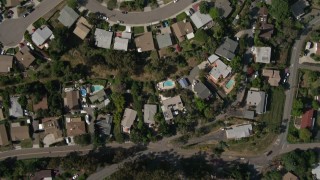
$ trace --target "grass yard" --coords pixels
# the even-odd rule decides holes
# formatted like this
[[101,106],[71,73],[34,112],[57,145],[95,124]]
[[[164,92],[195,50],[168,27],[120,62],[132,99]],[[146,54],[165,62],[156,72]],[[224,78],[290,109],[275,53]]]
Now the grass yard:
[[21,143],[20,144],[22,148],[32,148],[33,146],[32,139],[28,139],[21,141]]
[[184,12],[181,13],[176,16],[177,21],[182,21],[187,18],[187,14]]
[[172,2],[172,0],[163,0],[164,4],[166,4]]
[[138,27],[133,27],[133,30],[134,34],[140,34],[144,33],[144,26],[136,26]]

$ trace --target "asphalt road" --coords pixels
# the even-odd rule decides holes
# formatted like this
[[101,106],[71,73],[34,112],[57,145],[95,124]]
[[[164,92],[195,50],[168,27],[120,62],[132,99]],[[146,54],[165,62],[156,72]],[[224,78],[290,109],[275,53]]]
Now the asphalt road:
[[13,19],[6,20],[0,24],[0,42],[2,42],[4,46],[12,47],[15,46],[20,43],[23,38],[25,32],[29,25],[33,23],[38,19],[43,16],[63,1],[64,0],[43,0],[35,9],[32,13],[25,18]]
[[194,2],[194,0],[181,0],[176,3],[172,3],[165,6],[161,8],[158,8],[148,12],[129,12],[128,14],[124,14],[120,11],[116,11],[116,10],[113,11],[108,9],[95,0],[88,0],[85,6],[89,11],[94,12],[98,12],[105,13],[108,18],[109,16],[109,20],[115,22],[118,20],[120,20],[124,22],[124,24],[132,25],[147,24],[165,19],[166,19],[184,10]]

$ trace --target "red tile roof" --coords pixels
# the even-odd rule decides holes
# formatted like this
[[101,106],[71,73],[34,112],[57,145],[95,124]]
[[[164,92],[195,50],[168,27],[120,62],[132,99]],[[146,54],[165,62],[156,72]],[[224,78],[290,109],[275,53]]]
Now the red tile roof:
[[315,110],[311,109],[309,110],[303,114],[301,122],[301,124],[300,128],[308,128],[312,129],[313,127],[313,117],[314,111]]

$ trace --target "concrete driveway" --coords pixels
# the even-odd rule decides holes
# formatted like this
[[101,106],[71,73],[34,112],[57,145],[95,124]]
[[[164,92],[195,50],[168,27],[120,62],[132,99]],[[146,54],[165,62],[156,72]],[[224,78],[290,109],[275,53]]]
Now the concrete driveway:
[[3,44],[4,46],[13,47],[20,43],[22,40],[25,32],[29,25],[30,25],[43,16],[63,1],[64,0],[43,0],[35,9],[32,13],[25,18],[21,18],[15,19],[6,20],[0,24],[0,40]]

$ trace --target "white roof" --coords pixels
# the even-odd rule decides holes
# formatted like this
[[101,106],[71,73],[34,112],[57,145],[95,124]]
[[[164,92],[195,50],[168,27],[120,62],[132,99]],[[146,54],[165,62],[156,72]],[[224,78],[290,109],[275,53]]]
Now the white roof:
[[127,39],[125,39],[117,37],[115,38],[114,49],[117,50],[122,50],[127,51],[128,45],[129,40]]
[[255,60],[257,63],[263,63],[268,64],[270,63],[271,55],[271,47],[253,47],[253,53],[255,56],[256,57]]
[[137,115],[137,111],[127,108],[126,108],[124,113],[123,118],[121,122],[121,125],[127,128],[129,128],[133,125],[134,121],[135,120]]
[[232,129],[227,129],[226,131],[226,135],[228,139],[241,139],[241,138],[250,136],[252,129],[252,125],[250,124],[245,124],[247,125],[243,125],[232,127]]
[[102,29],[96,28],[95,35],[96,45],[99,47],[103,48],[110,49],[111,44],[113,35],[113,32],[110,32]]
[[192,31],[192,33],[190,33],[186,35],[187,39],[191,39],[195,37],[195,35]]
[[32,41],[38,46],[42,45],[52,34],[52,32],[47,26],[43,28],[44,29],[38,28],[32,35]]
[[263,114],[266,110],[266,93],[262,91],[258,91],[253,89],[250,89],[248,92],[247,98],[246,103],[247,101],[247,105],[251,106],[255,106],[255,110],[257,114]]
[[208,61],[212,64],[213,63],[220,58],[218,57],[220,56],[218,56],[214,54],[212,54],[212,55],[208,57]]
[[320,165],[316,167],[317,168],[312,169],[312,174],[316,175],[316,179],[320,179]]
[[198,11],[192,15],[191,18],[192,21],[198,29],[204,26],[210,22],[212,21],[212,19],[209,14],[201,14],[200,11]]
[[230,66],[228,66],[225,64],[219,59],[213,62],[214,66],[210,72],[210,74],[213,78],[217,80],[217,79],[221,78],[219,77],[225,78],[231,73],[232,69]]

